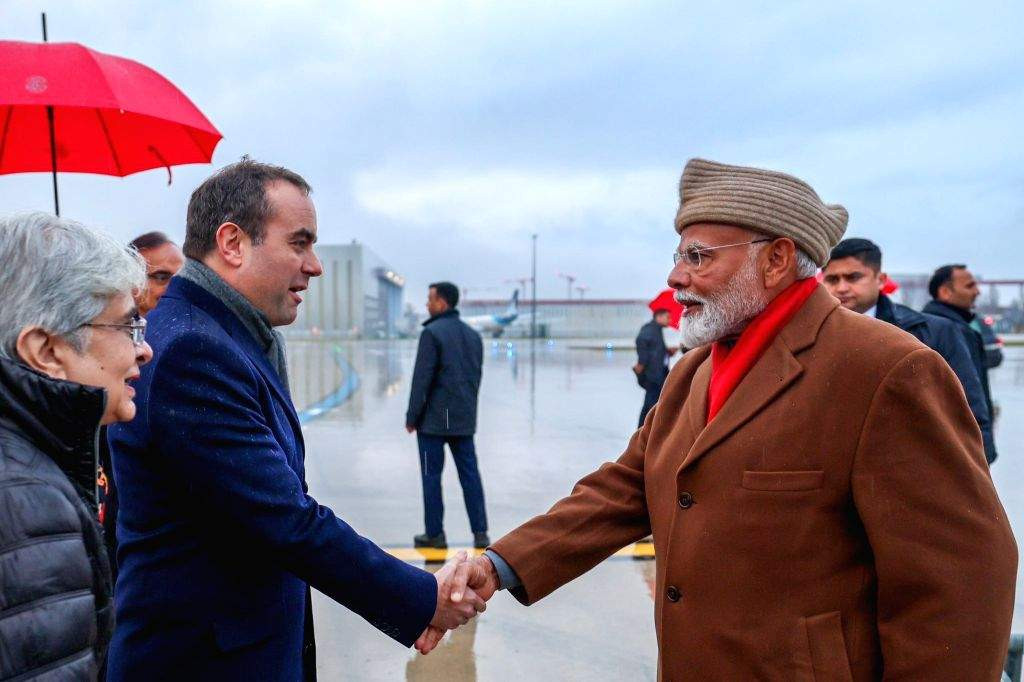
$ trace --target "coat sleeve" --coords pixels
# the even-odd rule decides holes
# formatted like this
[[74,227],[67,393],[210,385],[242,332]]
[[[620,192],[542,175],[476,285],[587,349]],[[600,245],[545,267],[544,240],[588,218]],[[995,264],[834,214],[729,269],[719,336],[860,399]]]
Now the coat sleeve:
[[977,370],[971,358],[969,350],[962,336],[953,324],[943,324],[936,329],[936,348],[940,352],[960,381],[965,393],[968,403],[981,431],[986,460],[990,463],[995,460],[996,454],[991,417]]
[[154,371],[148,413],[151,435],[170,469],[189,482],[193,497],[190,501],[219,532],[234,533],[264,551],[268,562],[277,563],[367,620],[376,627],[408,647],[420,635],[434,615],[437,595],[434,576],[390,556],[304,492],[302,480],[291,466],[265,418],[256,375],[245,361],[218,344],[185,336],[167,347]]
[[874,555],[877,578],[877,624],[881,642],[885,680],[957,679],[964,680],[998,680],[1006,654],[1014,605],[1017,558],[1015,541],[984,461],[980,434],[954,376],[944,361],[931,349],[920,349],[907,354],[886,376],[875,393],[858,443],[852,473],[853,498]]
[[424,329],[420,335],[411,385],[409,403],[406,418],[406,425],[416,427],[420,425],[426,409],[430,391],[433,384],[439,361],[439,347],[432,333]]
[[646,502],[644,480],[644,452],[657,405],[648,415],[642,428],[633,435],[625,451],[617,461],[607,463],[577,483],[569,496],[556,503],[546,514],[537,517],[500,539],[491,548],[504,559],[518,576],[522,584],[510,591],[521,603],[529,605],[586,572],[620,549],[650,534],[650,523]]

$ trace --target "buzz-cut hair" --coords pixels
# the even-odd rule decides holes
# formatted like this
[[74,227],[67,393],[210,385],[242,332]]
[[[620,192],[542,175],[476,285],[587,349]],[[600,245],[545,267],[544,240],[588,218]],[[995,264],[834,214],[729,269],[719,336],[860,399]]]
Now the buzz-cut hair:
[[459,290],[453,283],[446,281],[431,283],[428,287],[435,290],[438,296],[448,304],[450,308],[455,308],[459,301]]
[[841,241],[833,248],[830,254],[829,262],[852,257],[877,272],[881,271],[882,265],[882,251],[873,241],[863,238],[849,238]]
[[164,233],[160,231],[152,231],[140,235],[131,241],[129,245],[140,252],[160,247],[173,241]]
[[929,294],[933,299],[937,299],[939,290],[941,287],[952,282],[954,270],[963,270],[968,267],[964,264],[947,264],[936,269],[929,281],[928,288]]

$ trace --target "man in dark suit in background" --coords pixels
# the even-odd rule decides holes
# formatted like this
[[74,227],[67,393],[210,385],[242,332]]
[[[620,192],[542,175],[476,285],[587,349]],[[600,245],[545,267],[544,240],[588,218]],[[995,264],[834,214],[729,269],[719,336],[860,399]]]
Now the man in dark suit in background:
[[639,384],[645,391],[645,397],[638,425],[642,426],[647,414],[657,401],[669,370],[669,358],[675,353],[675,349],[668,349],[664,341],[663,330],[670,322],[670,312],[665,309],[658,309],[653,312],[652,319],[642,326],[636,340],[638,360],[633,369],[637,376]]
[[477,404],[482,372],[483,345],[480,335],[461,320],[457,308],[459,297],[458,287],[449,282],[438,282],[428,286],[427,308],[430,315],[420,336],[406,419],[406,428],[409,433],[417,432],[425,510],[425,533],[414,537],[415,547],[447,547],[443,524],[444,512],[441,483],[444,461],[444,445],[448,444],[456,465],[476,549],[489,546],[488,530],[482,483],[478,467],[474,442],[477,420]]
[[108,680],[310,680],[316,675],[310,584],[353,611],[407,647],[432,623],[464,624],[470,611],[450,604],[442,587],[446,574],[436,577],[390,556],[309,496],[305,479],[303,434],[289,393],[282,336],[273,328],[293,322],[309,280],[323,272],[313,249],[317,234],[316,214],[306,181],[290,170],[244,159],[209,177],[192,195],[187,214],[186,263],[147,320],[155,355],[137,383],[138,416],[110,433],[115,478],[120,497],[118,523],[120,571],[115,594],[117,628],[110,649]]
[[894,302],[880,290],[888,278],[882,268],[882,252],[873,241],[861,238],[849,238],[841,241],[832,249],[829,261],[823,269],[823,285],[846,308],[897,326],[940,354],[957,376],[963,386],[967,400],[981,431],[987,460],[990,464],[995,458],[992,422],[982,385],[968,348],[964,343],[955,323],[934,315],[919,312]]
[[[922,312],[951,320],[960,332],[969,352],[979,378],[991,421],[995,423],[996,411],[991,394],[988,371],[989,366],[986,360],[986,345],[983,335],[975,326],[979,322],[974,311],[975,301],[981,293],[977,281],[966,265],[958,264],[941,266],[933,273],[928,286],[932,300],[923,307]],[[996,459],[997,455],[993,444],[991,452],[987,450],[986,457],[990,464]]]

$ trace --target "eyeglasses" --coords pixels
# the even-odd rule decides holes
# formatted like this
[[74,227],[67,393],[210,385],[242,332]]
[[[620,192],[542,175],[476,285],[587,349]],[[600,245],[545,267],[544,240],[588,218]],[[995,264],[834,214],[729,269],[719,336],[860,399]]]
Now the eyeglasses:
[[681,260],[688,267],[694,270],[700,269],[703,263],[704,258],[710,256],[710,252],[721,249],[733,247],[774,241],[768,237],[750,241],[710,247],[706,246],[689,245],[681,251],[677,249],[673,254],[673,265],[677,265]]
[[160,284],[164,284],[170,281],[170,279],[174,276],[173,273],[168,272],[164,271],[156,271],[147,273],[147,277],[151,280]]
[[136,346],[142,346],[145,341],[145,332],[147,324],[146,319],[137,317],[129,324],[112,324],[90,323],[83,324],[82,326],[96,328],[107,328],[124,329]]

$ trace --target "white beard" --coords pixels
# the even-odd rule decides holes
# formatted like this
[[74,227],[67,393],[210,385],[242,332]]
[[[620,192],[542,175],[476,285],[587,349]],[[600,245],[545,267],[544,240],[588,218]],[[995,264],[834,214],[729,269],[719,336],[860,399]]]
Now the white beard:
[[706,298],[689,291],[677,291],[674,297],[701,302],[700,309],[683,317],[680,325],[682,345],[688,348],[696,348],[742,331],[750,321],[764,310],[768,302],[763,290],[759,285],[756,269],[756,252],[752,252],[750,259],[730,280],[722,291]]

